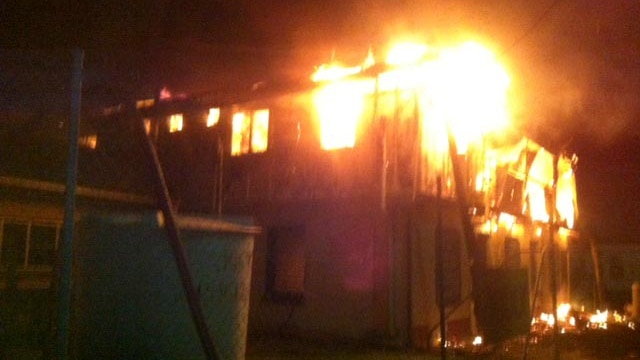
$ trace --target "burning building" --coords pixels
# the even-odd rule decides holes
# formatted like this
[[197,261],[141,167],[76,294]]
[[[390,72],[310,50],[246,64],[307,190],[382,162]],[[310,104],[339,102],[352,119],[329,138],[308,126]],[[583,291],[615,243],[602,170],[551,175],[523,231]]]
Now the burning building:
[[[108,138],[135,139],[133,128],[142,123],[157,149],[176,210],[181,213],[251,215],[264,232],[257,236],[254,250],[249,323],[250,332],[311,337],[374,340],[425,349],[438,335],[440,305],[445,309],[449,334],[465,335],[480,334],[497,340],[529,329],[533,306],[550,307],[550,293],[541,290],[540,301],[535,301],[540,278],[547,283],[557,274],[541,261],[546,250],[564,251],[568,239],[576,236],[573,226],[578,214],[574,176],[575,156],[553,153],[510,127],[508,97],[509,77],[492,53],[481,45],[471,42],[446,49],[406,43],[391,49],[384,60],[375,59],[372,52],[360,63],[348,66],[336,62],[319,66],[308,81],[288,88],[258,84],[248,93],[174,98],[164,92],[162,97],[107,109],[98,124],[82,137],[91,140],[86,154],[110,152]],[[566,285],[559,274],[559,289]]]
[[[575,156],[553,153],[509,127],[508,75],[489,50],[471,41],[452,48],[434,48],[408,43],[392,48],[384,61],[376,61],[371,53],[359,64],[347,66],[335,62],[318,67],[308,84],[282,90],[257,85],[251,93],[231,99],[212,96],[195,99],[161,99],[139,102],[135,113],[157,145],[172,194],[180,212],[251,215],[264,230],[255,247],[250,323],[253,333],[287,333],[302,336],[384,339],[423,348],[437,335],[439,304],[447,309],[447,324],[452,333],[493,333],[495,338],[528,330],[534,303],[541,277],[546,284],[555,275],[561,290],[567,273],[552,271],[540,261],[549,244],[559,245],[555,252],[565,251],[568,239],[576,236],[573,226],[578,214],[574,176]],[[540,290],[538,308],[550,307],[550,291]],[[442,275],[435,276],[438,260],[442,265]],[[435,284],[443,283],[440,301]],[[443,246],[435,249],[440,238]]]

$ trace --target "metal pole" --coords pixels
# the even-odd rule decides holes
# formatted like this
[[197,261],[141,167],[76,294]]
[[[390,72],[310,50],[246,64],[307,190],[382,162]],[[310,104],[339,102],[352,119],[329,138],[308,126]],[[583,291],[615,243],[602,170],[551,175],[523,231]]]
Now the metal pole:
[[73,243],[74,229],[75,205],[77,178],[78,152],[78,140],[81,104],[82,74],[84,52],[80,49],[73,49],[71,89],[71,111],[68,129],[68,152],[66,182],[66,189],[63,232],[63,239],[61,249],[61,260],[60,279],[58,291],[57,352],[58,359],[63,360],[68,358],[70,307],[71,303]]
[[440,318],[440,333],[441,337],[440,346],[440,356],[442,360],[446,360],[446,320],[444,292],[444,250],[442,224],[442,180],[440,176],[437,179],[437,213],[436,236],[436,276]]
[[566,292],[567,296],[566,297],[566,302],[571,303],[571,269],[571,260],[570,251],[571,243],[571,239],[569,236],[567,239],[566,261],[566,274],[567,272],[566,279]]
[[601,270],[598,252],[596,246],[594,237],[589,235],[590,252],[594,268],[594,275],[595,279],[596,293],[594,297],[594,304],[597,309],[601,306],[603,297],[602,286],[602,281]]
[[224,162],[224,148],[221,137],[218,137],[217,151],[218,155],[218,180],[216,210],[219,217],[222,215],[223,203],[223,196]]
[[553,359],[559,359],[558,338],[559,332],[557,306],[558,299],[557,298],[557,265],[556,254],[557,250],[555,238],[556,228],[556,187],[558,175],[557,166],[558,160],[558,156],[554,154],[553,169],[553,180],[551,192],[551,202],[549,218],[549,233],[550,247],[551,255],[550,253],[551,277],[551,289],[553,313],[554,318],[553,335]]
[[185,249],[180,240],[179,231],[175,219],[174,211],[162,168],[153,142],[145,131],[144,122],[140,121],[138,128],[139,136],[144,142],[148,162],[152,168],[158,199],[159,205],[164,216],[166,230],[169,244],[174,256],[187,301],[205,357],[209,360],[219,360],[220,356],[208,329],[198,293],[194,284]]

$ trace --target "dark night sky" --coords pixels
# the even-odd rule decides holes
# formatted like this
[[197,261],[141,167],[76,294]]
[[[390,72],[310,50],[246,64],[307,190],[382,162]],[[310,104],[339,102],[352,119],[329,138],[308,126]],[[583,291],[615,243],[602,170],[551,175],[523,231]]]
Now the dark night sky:
[[603,1],[599,0],[469,0],[447,1],[423,0],[304,1],[230,0],[138,0],[84,1],[5,0],[0,6],[0,88],[0,106],[3,110],[45,112],[51,109],[66,112],[70,59],[65,49],[77,44],[86,49],[84,95],[85,107],[152,95],[156,90],[165,85],[177,92],[199,92],[275,78],[303,76],[335,54],[338,59],[362,59],[370,46],[375,49],[404,34],[415,34],[429,43],[442,43],[471,36],[489,44],[500,54],[512,77],[512,92],[516,105],[514,123],[551,150],[565,149],[579,153],[578,182],[583,227],[602,241],[640,241],[640,102],[640,2],[636,0]]

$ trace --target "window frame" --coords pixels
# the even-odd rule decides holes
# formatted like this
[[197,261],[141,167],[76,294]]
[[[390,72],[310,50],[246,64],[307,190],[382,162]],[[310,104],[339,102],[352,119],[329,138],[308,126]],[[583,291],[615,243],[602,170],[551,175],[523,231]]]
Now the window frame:
[[[248,109],[234,109],[231,118],[231,137],[230,152],[231,156],[236,157],[251,154],[259,154],[267,152],[269,148],[271,113],[271,109],[267,107],[259,107]],[[261,138],[257,140],[256,134],[260,134]],[[261,115],[266,113],[266,118]],[[240,131],[236,130],[240,127]]]
[[[8,217],[0,217],[0,270],[4,271],[8,270],[8,264],[3,261],[3,256],[5,237],[5,228],[7,224],[15,224],[27,226],[24,240],[24,253],[22,254],[22,261],[16,265],[16,270],[21,271],[46,270],[52,270],[55,262],[54,258],[60,242],[61,230],[62,223],[48,220],[32,220]],[[33,227],[54,228],[53,250],[53,256],[49,263],[32,265],[31,262],[31,252],[33,248]]]

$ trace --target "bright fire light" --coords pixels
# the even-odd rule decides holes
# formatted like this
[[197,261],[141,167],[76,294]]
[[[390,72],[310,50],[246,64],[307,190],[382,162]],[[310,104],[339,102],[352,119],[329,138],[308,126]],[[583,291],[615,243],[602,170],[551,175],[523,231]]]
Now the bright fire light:
[[391,48],[388,53],[386,59],[386,63],[390,65],[400,66],[401,65],[415,64],[421,61],[428,51],[428,47],[426,45],[408,42],[404,42],[396,45]]
[[475,347],[476,346],[482,345],[483,341],[481,336],[476,336],[473,341],[472,343]]
[[490,132],[506,127],[508,121],[507,92],[510,81],[509,77],[503,68],[488,49],[475,42],[467,42],[457,47],[443,50],[438,60],[434,62],[433,81],[434,106],[440,107],[445,121],[455,136],[459,152],[465,152],[468,145]]
[[558,319],[563,322],[566,321],[568,316],[571,309],[571,305],[568,303],[563,303],[558,306],[557,311]]
[[314,99],[320,120],[321,145],[323,149],[328,150],[343,148],[354,147],[358,122],[364,109],[364,98],[362,95],[362,89],[363,83],[356,81],[346,81],[327,84],[316,92]]
[[249,137],[245,135],[248,134],[250,126],[250,118],[246,116],[244,112],[238,112],[233,114],[232,121],[232,142],[231,155],[237,155],[249,152]]
[[[314,99],[320,123],[321,142],[324,149],[350,147],[355,144],[356,130],[364,109],[364,101],[366,97],[377,92],[411,90],[420,106],[420,120],[423,125],[423,139],[423,152],[437,151],[436,156],[442,156],[442,146],[434,147],[434,139],[447,139],[447,126],[453,133],[460,152],[466,152],[467,147],[489,132],[498,130],[506,125],[508,119],[507,92],[510,80],[506,72],[489,50],[476,42],[468,42],[458,46],[432,52],[439,55],[424,59],[427,52],[433,50],[422,44],[403,43],[393,48],[386,58],[387,63],[396,65],[395,69],[379,74],[377,88],[372,80],[358,80],[349,77],[360,73],[373,63],[371,53],[363,65],[348,67],[336,65],[322,65],[312,76],[313,81],[325,83],[324,87],[317,91]],[[398,105],[379,103],[377,111],[385,112],[384,107],[393,107]]]
[[541,313],[540,318],[541,321],[546,323],[550,326],[554,326],[555,322],[555,318],[553,314]]
[[565,157],[561,157],[558,161],[557,167],[558,169],[558,176],[556,190],[556,209],[557,209],[560,221],[565,221],[568,228],[571,229],[574,227],[574,222],[577,216],[576,191],[575,178],[571,161]]
[[263,152],[267,150],[268,144],[269,115],[269,109],[261,109],[254,112],[252,122],[251,148],[254,153]]
[[183,114],[171,114],[169,118],[169,132],[174,133],[172,132],[177,132],[182,131],[183,127]]
[[599,309],[596,314],[591,315],[590,320],[590,324],[592,328],[607,329],[608,310],[600,313]]
[[212,108],[210,108],[207,117],[206,122],[206,126],[209,127],[215,126],[219,122],[220,118],[220,108],[216,107]]
[[361,72],[363,68],[360,66],[349,67],[345,67],[337,65],[330,65],[322,64],[311,77],[314,82],[335,81],[343,78],[348,76],[357,74]]

